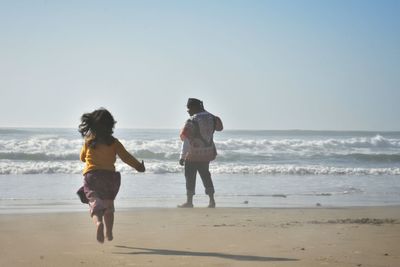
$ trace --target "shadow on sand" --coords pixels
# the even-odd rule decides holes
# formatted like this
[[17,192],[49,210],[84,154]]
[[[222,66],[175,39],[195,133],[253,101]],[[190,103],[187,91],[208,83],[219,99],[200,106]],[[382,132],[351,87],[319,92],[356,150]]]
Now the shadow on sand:
[[297,261],[298,259],[283,258],[269,257],[256,256],[246,255],[239,255],[222,253],[208,252],[183,251],[179,250],[157,249],[135,247],[121,246],[116,246],[114,247],[132,250],[136,250],[138,251],[124,252],[115,252],[112,254],[120,254],[143,255],[156,255],[179,256],[183,256],[206,257],[214,257],[234,260],[243,261]]

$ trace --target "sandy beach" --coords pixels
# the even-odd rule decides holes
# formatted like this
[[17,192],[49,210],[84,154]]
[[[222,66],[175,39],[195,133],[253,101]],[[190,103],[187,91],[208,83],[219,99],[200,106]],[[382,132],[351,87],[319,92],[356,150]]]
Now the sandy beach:
[[184,209],[135,209],[116,213],[114,240],[100,245],[95,238],[95,228],[86,212],[62,213],[0,215],[0,266],[176,266],[364,266],[379,267],[400,266],[400,207],[328,208],[319,207],[306,209],[240,208],[226,208],[208,209],[204,208]]

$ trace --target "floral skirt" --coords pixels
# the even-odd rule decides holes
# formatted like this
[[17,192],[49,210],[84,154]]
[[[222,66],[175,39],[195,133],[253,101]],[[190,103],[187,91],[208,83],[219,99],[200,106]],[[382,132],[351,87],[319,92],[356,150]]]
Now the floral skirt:
[[[119,191],[121,180],[121,176],[119,172],[110,171],[106,170],[96,170],[88,172],[84,176],[84,180],[83,191],[82,188],[77,192],[83,202],[89,204],[91,216],[95,214],[101,216],[106,212],[114,212],[113,201],[117,195]],[[81,191],[81,194],[78,192]]]

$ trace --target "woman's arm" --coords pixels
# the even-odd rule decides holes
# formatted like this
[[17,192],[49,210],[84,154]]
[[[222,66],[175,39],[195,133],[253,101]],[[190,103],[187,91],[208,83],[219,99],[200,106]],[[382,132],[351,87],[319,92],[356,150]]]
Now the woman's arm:
[[219,117],[215,116],[215,130],[218,131],[222,131],[223,129],[223,125],[222,121]]

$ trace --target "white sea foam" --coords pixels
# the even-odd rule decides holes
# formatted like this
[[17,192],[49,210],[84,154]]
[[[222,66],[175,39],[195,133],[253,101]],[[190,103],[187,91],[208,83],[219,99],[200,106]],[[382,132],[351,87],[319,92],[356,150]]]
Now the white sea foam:
[[[301,139],[281,139],[277,140],[259,139],[237,139],[217,140],[216,144],[221,160],[228,161],[240,161],[245,158],[251,160],[261,157],[265,159],[274,159],[279,160],[282,156],[285,160],[289,157],[332,156],[336,156],[361,155],[360,159],[363,159],[362,155],[399,155],[400,147],[400,139],[389,139],[379,135],[369,138],[362,137],[342,139],[311,140]],[[27,139],[18,139],[0,140],[0,159],[23,160],[69,160],[78,159],[79,153],[83,142],[80,138],[71,140],[64,138],[54,138],[32,137]],[[144,159],[158,159],[173,160],[178,157],[180,150],[181,142],[177,139],[133,140],[121,139],[121,142],[126,146],[127,150]]]
[[[400,175],[400,168],[349,168],[326,166],[310,166],[288,165],[271,165],[265,164],[245,165],[247,164],[239,165],[230,163],[226,164],[219,164],[213,163],[210,168],[211,172],[217,174],[245,174],[268,175],[347,175],[360,175],[371,176],[386,175]],[[80,174],[84,165],[78,161],[28,161],[24,162],[16,161],[3,161],[0,161],[0,175],[15,174],[51,174],[55,173],[72,174]],[[183,173],[183,168],[176,162],[148,162],[146,164],[146,172],[156,174]],[[134,169],[119,161],[116,165],[116,169],[124,173],[135,173]]]
[[[266,174],[311,175],[399,175],[400,161],[400,134],[375,135],[359,133],[326,133],[322,132],[305,134],[288,131],[280,133],[247,131],[247,132],[233,132],[224,136],[217,135],[216,144],[218,152],[217,160],[212,163],[211,168],[214,173]],[[79,153],[83,143],[82,139],[69,130],[49,130],[9,131],[0,129],[0,174],[67,173],[80,173],[84,165],[79,160]],[[145,160],[148,172],[153,173],[177,173],[182,172],[182,168],[177,163],[181,146],[181,142],[172,131],[128,131],[121,133],[120,140],[128,150],[141,160]],[[133,172],[130,167],[118,162],[116,167],[124,172]]]
[[25,139],[19,140],[21,139],[0,140],[0,153],[10,153],[33,154],[58,155],[56,156],[75,154],[79,153],[81,147],[83,143],[81,139],[70,140],[63,138],[42,138],[32,137],[34,138]]
[[327,153],[340,152],[345,153],[357,151],[397,150],[400,149],[400,139],[389,139],[379,135],[369,138],[362,137],[342,139],[311,140],[299,139],[287,139],[273,140],[263,139],[259,140],[255,139],[254,140],[244,139],[230,139],[223,141],[217,141],[217,147],[223,151],[234,151],[251,152],[255,153],[259,152],[266,153],[284,152],[299,153],[305,153],[303,154],[321,152],[325,154]]
[[251,174],[274,175],[369,175],[400,175],[400,168],[349,168],[326,166],[310,166],[288,165],[267,165],[263,164],[253,165],[245,165],[237,166],[233,164],[225,164],[211,167],[211,170],[216,173],[239,174]]

